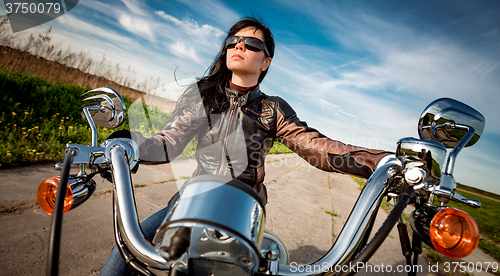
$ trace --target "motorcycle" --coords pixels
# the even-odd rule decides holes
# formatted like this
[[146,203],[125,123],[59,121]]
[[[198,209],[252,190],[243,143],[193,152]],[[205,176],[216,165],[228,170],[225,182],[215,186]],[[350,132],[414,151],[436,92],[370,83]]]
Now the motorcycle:
[[[408,265],[416,265],[424,243],[450,258],[462,258],[473,252],[479,242],[479,233],[477,225],[470,215],[460,210],[445,206],[451,200],[478,209],[482,204],[477,200],[465,198],[457,192],[453,172],[456,159],[462,149],[475,144],[481,136],[486,121],[479,112],[465,104],[449,98],[436,99],[424,109],[418,123],[419,138],[403,138],[398,141],[395,156],[388,156],[381,160],[364,187],[335,243],[325,255],[309,265],[322,268],[314,271],[300,271],[289,263],[288,252],[277,236],[264,230],[266,214],[262,200],[256,192],[243,182],[218,176],[206,175],[194,177],[186,181],[177,194],[170,200],[168,213],[152,241],[146,239],[141,230],[136,209],[131,174],[138,168],[139,148],[136,142],[127,138],[108,139],[98,146],[96,126],[117,127],[125,120],[126,110],[122,97],[112,88],[104,87],[85,92],[82,113],[90,125],[92,136],[92,145],[67,144],[64,163],[55,165],[61,172],[60,177],[49,178],[41,183],[37,195],[41,208],[49,214],[53,214],[49,250],[48,273],[52,275],[57,273],[62,214],[82,204],[94,193],[97,184],[91,179],[98,174],[107,174],[114,184],[114,229],[116,244],[126,264],[138,275],[350,275],[357,273],[352,264],[367,262],[383,242],[392,228],[397,224],[402,251]],[[376,215],[385,197],[395,200],[396,204],[380,228],[369,241]],[[415,206],[408,223],[412,230],[412,241],[401,215],[409,203]],[[71,164],[78,164],[81,170],[75,175],[69,175]],[[415,275],[417,271],[410,271],[407,275]]]

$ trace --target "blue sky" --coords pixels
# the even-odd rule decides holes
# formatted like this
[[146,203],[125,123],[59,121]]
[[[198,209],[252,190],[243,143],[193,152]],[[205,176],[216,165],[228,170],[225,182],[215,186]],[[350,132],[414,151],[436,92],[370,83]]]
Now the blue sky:
[[[69,13],[43,25],[42,28],[53,27],[54,39],[76,51],[89,49],[98,60],[104,53],[109,60],[118,62],[125,68],[132,64],[140,78],[160,77],[163,83],[172,83],[175,79],[188,79],[202,76],[218,51],[228,28],[241,17],[254,14],[260,16],[273,32],[277,44],[276,51],[269,73],[260,87],[266,94],[282,96],[294,107],[300,118],[333,139],[362,146],[379,148],[394,151],[398,140],[404,137],[417,137],[417,121],[423,109],[436,98],[449,97],[462,101],[481,112],[486,117],[486,126],[482,137],[475,146],[463,150],[456,163],[455,178],[459,182],[500,194],[500,186],[496,180],[500,172],[500,122],[500,15],[500,1],[289,1],[279,0],[257,1],[195,1],[181,0],[140,2],[135,0],[105,1],[82,0]],[[168,97],[174,97],[173,85],[166,85]],[[6,13],[2,6],[0,13]]]

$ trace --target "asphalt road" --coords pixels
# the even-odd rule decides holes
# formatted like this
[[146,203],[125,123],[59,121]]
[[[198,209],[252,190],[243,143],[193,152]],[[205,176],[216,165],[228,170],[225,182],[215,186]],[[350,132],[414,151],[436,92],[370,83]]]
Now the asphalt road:
[[[348,175],[324,172],[313,167],[294,154],[269,155],[266,161],[266,176],[265,181],[269,197],[266,209],[267,216],[266,227],[278,236],[285,244],[290,255],[290,261],[299,264],[305,264],[317,260],[329,250],[340,232],[360,192],[358,184]],[[53,170],[52,165],[42,165],[5,170],[0,170],[0,207],[10,210],[0,215],[0,275],[44,275],[46,270],[47,249],[51,216],[46,215],[36,204],[36,190],[42,180],[60,173]],[[59,269],[60,275],[77,276],[97,275],[102,268],[114,244],[112,214],[112,184],[97,177],[97,191],[87,202],[64,215],[60,263]],[[193,159],[175,161],[172,165],[141,165],[137,174],[133,175],[133,184],[140,184],[135,189],[136,203],[141,221],[167,205],[170,198],[196,167]],[[401,251],[397,232],[395,227],[386,240],[369,262],[373,270],[384,267],[385,271],[376,273],[362,272],[356,275],[405,275],[396,271],[399,265],[405,264]],[[465,261],[470,262],[496,261],[478,249]],[[421,255],[419,264],[424,272],[418,275],[438,275],[429,271],[431,263],[429,259]],[[375,230],[379,227],[387,215],[384,211],[380,211],[376,221]],[[490,275],[476,272],[473,275]],[[389,267],[394,272],[385,272]]]

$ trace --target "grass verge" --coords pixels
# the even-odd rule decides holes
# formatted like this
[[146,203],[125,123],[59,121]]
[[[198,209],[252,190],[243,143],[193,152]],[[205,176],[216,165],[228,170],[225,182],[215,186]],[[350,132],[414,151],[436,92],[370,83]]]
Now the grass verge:
[[351,176],[355,182],[359,184],[360,186],[360,190],[362,190],[363,189],[366,182],[366,179],[355,176]]
[[[91,130],[80,114],[80,95],[91,88],[56,83],[28,74],[24,74],[0,69],[0,130],[0,167],[9,167],[40,162],[59,162],[64,159],[65,143],[89,145],[91,138]],[[148,106],[139,101],[133,102],[124,97],[128,112],[127,119],[123,125],[115,129],[98,127],[98,141],[102,142],[114,131],[120,129],[130,129],[148,135],[158,132],[171,117],[171,115],[157,108]],[[179,157],[194,157],[194,151],[196,144],[192,141]],[[148,117],[144,116],[146,107]],[[140,114],[136,116],[129,116],[132,114]]]
[[[476,199],[482,201],[482,208],[476,209],[454,202],[449,202],[447,206],[456,208],[464,211],[473,217],[477,224],[481,234],[485,235],[494,241],[492,242],[481,237],[478,246],[478,247],[486,251],[493,257],[500,261],[500,248],[494,243],[495,242],[500,242],[500,218],[497,211],[500,210],[500,203],[480,196],[461,191],[460,194],[468,198]],[[381,207],[390,213],[394,205],[386,200],[382,200]],[[433,250],[427,252],[427,256],[437,262],[437,259],[441,254]],[[362,189],[367,181],[362,178],[351,176],[360,186]],[[403,219],[407,223],[409,216],[408,214],[402,213]],[[461,188],[468,187],[461,184]],[[486,195],[487,196],[492,197],[491,193]],[[473,192],[477,192],[475,189]]]
[[274,141],[273,147],[271,149],[269,153],[272,154],[280,154],[289,153],[293,153],[293,151],[288,148],[283,144],[277,141]]
[[453,202],[449,202],[447,206],[456,208],[464,211],[473,217],[477,224],[479,228],[481,234],[486,235],[486,237],[497,243],[500,242],[500,202],[492,200],[476,195],[467,192],[461,191],[459,193],[467,198],[476,199],[481,201],[481,208],[477,209],[466,206],[466,205]]
[[488,239],[480,238],[479,242],[478,247],[484,250],[493,257],[500,261],[500,248],[496,245],[490,241],[486,240]]

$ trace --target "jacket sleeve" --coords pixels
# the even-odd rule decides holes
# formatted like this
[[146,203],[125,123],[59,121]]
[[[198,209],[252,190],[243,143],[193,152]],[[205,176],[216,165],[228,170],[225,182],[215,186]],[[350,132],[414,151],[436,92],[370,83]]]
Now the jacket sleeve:
[[137,143],[139,145],[140,153],[140,160],[145,162],[160,163],[169,162],[176,158],[183,151],[186,146],[193,138],[196,134],[200,121],[207,118],[200,113],[200,108],[199,104],[194,104],[189,107],[184,109],[181,115],[175,117],[171,122],[167,123],[163,129],[158,133],[152,136],[144,136],[138,132],[133,132],[132,137]]
[[287,102],[278,97],[277,120],[277,138],[281,138],[283,144],[295,152],[313,166],[329,172],[338,172],[347,173],[367,178],[372,174],[377,163],[385,156],[393,153],[385,151],[364,148],[346,144],[339,141],[332,140],[322,134],[315,129],[307,126],[305,122],[300,121],[295,112]]

